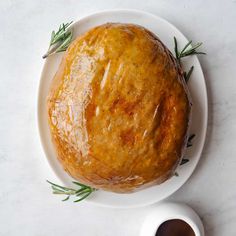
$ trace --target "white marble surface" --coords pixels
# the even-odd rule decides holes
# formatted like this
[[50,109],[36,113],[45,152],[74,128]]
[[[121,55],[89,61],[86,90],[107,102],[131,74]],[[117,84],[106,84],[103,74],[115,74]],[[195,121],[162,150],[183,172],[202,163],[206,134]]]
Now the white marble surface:
[[151,0],[141,1],[129,0],[123,1],[67,0],[41,1],[21,0],[1,0],[0,7],[1,31],[0,36],[0,69],[1,73],[0,96],[0,235],[44,236],[57,235],[108,236],[112,235],[137,236],[144,218],[153,206],[134,209],[111,209],[96,207],[87,203],[75,204],[71,202],[64,203],[54,196],[45,182],[46,178],[54,180],[55,177],[47,163],[39,141],[36,119],[36,98],[40,74],[43,63],[41,57],[48,45],[49,32],[61,23],[99,10],[111,8],[133,8],[145,10],[163,17],[176,25],[187,37],[197,41],[202,40],[208,55],[200,59],[203,67],[207,83],[209,98],[209,122],[207,139],[205,147],[200,163],[190,180],[178,191],[170,197],[171,200],[188,203],[199,213],[205,225],[207,236],[236,236],[236,147],[235,143],[236,135],[236,65],[236,1],[228,0],[181,0]]

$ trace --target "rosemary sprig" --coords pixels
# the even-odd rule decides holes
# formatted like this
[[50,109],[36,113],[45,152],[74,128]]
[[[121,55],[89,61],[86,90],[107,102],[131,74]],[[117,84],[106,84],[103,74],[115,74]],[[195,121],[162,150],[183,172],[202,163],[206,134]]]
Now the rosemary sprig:
[[43,54],[43,59],[53,54],[64,51],[67,49],[70,44],[72,40],[73,36],[72,30],[68,28],[72,23],[72,20],[71,22],[64,24],[64,23],[60,25],[58,30],[57,32],[53,31],[52,31],[50,43],[49,48],[46,54],[44,56]]
[[188,138],[187,145],[187,147],[191,147],[193,145],[192,142],[192,141],[196,135],[195,134],[191,134]]
[[[197,43],[196,45],[192,46],[191,45],[192,41],[189,41],[184,47],[181,51],[179,51],[178,46],[177,40],[175,36],[174,38],[174,46],[175,56],[177,61],[180,66],[181,64],[181,58],[192,55],[200,54],[204,54],[205,55],[207,53],[197,51],[197,49],[203,44],[201,43]],[[184,72],[184,74],[183,75],[186,83],[188,82],[193,71],[194,67],[192,66],[188,72]]]
[[74,180],[72,183],[80,187],[77,189],[70,188],[61,186],[51,182],[47,180],[48,183],[50,184],[53,191],[53,194],[60,194],[68,196],[64,199],[61,201],[66,201],[70,199],[71,196],[75,196],[76,200],[75,198],[74,202],[79,202],[88,197],[92,192],[96,191],[96,189],[86,185],[82,184],[78,182],[74,182]]
[[174,43],[175,47],[174,47],[176,59],[177,59],[178,63],[180,63],[180,59],[184,57],[191,56],[189,55],[204,54],[204,55],[207,53],[197,51],[197,50],[202,44],[203,43],[198,43],[192,46],[191,45],[192,41],[189,41],[180,52],[178,49],[178,46],[176,37],[174,37]]

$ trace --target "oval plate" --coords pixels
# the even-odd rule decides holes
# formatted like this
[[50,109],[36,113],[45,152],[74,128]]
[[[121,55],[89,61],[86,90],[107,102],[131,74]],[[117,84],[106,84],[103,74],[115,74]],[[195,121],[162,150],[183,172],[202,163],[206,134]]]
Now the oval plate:
[[[178,177],[173,177],[167,181],[160,185],[151,187],[131,194],[120,194],[102,191],[100,190],[96,192],[85,201],[105,206],[120,208],[124,208],[142,206],[154,203],[164,199],[180,188],[187,180],[191,175],[196,167],[201,155],[205,140],[207,125],[207,95],[204,77],[200,64],[196,56],[192,56],[187,59],[183,60],[183,65],[187,72],[191,66],[194,65],[194,70],[188,85],[193,101],[192,120],[190,129],[190,133],[197,134],[193,141],[193,146],[186,151],[186,155],[190,161],[177,169]],[[91,28],[108,22],[134,23],[145,27],[157,35],[166,46],[173,52],[174,45],[173,36],[177,38],[179,48],[182,48],[188,41],[184,35],[174,26],[165,20],[157,16],[145,12],[134,10],[110,10],[93,14],[85,17],[72,24],[74,35],[77,36],[82,34]],[[47,117],[46,100],[49,89],[50,83],[54,76],[57,70],[62,57],[62,53],[51,56],[46,59],[41,76],[38,98],[38,121],[41,140],[47,158],[52,168],[64,186],[71,186],[72,179],[63,169],[57,159],[55,151],[51,140]]]

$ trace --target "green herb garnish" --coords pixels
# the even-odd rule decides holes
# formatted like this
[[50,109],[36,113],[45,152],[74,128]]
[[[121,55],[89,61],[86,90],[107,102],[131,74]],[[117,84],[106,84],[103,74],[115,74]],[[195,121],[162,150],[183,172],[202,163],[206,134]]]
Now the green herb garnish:
[[77,189],[69,188],[58,185],[47,180],[48,183],[51,184],[51,187],[53,191],[53,194],[60,194],[68,196],[64,199],[61,201],[66,201],[70,199],[71,196],[75,196],[76,200],[75,198],[74,202],[79,202],[88,197],[92,192],[96,191],[96,189],[86,185],[82,184],[78,182],[74,182],[74,180],[72,183],[80,187]]
[[193,134],[192,134],[188,137],[187,146],[187,147],[191,147],[193,145],[192,142],[193,138],[197,135]]
[[189,55],[204,54],[204,55],[207,53],[197,51],[197,50],[202,44],[203,43],[198,43],[195,45],[191,46],[192,41],[189,41],[180,52],[178,49],[178,46],[176,37],[174,37],[175,51],[175,55],[178,62],[180,63],[180,59],[184,57],[191,56]]
[[178,172],[176,172],[173,174],[177,177],[179,177],[179,176]]
[[195,66],[191,66],[190,71],[189,69],[188,73],[184,72],[184,77],[186,84],[188,82],[193,71],[194,67]]
[[72,23],[72,20],[70,23],[62,24],[60,25],[58,30],[57,32],[53,31],[52,31],[50,43],[47,53],[42,57],[45,58],[51,55],[59,52],[66,51],[72,40],[73,35],[72,30],[68,28]]
[[[196,45],[192,46],[191,45],[192,41],[189,41],[184,47],[181,51],[179,51],[178,46],[177,40],[175,36],[174,39],[174,46],[175,56],[177,61],[180,66],[181,64],[181,58],[186,57],[192,55],[200,54],[204,54],[205,55],[207,53],[197,51],[197,49],[203,44],[201,43],[197,43]],[[193,71],[194,67],[192,66],[188,72],[184,72],[184,78],[186,83],[188,82],[191,75]]]
[[187,163],[188,161],[189,163],[189,159],[187,159],[183,158],[181,161],[180,165],[183,165]]

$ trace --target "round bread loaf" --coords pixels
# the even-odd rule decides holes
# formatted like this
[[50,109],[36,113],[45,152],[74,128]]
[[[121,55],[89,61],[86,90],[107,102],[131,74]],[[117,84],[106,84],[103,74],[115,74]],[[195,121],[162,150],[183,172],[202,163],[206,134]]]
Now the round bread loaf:
[[131,24],[108,23],[92,29],[74,40],[67,50],[56,74],[51,84],[48,100],[48,115],[51,134],[59,160],[65,170],[76,180],[99,189],[116,192],[131,192],[152,185],[162,183],[173,175],[183,153],[185,145],[190,113],[190,104],[187,89],[180,69],[171,53],[154,34],[142,27]]

